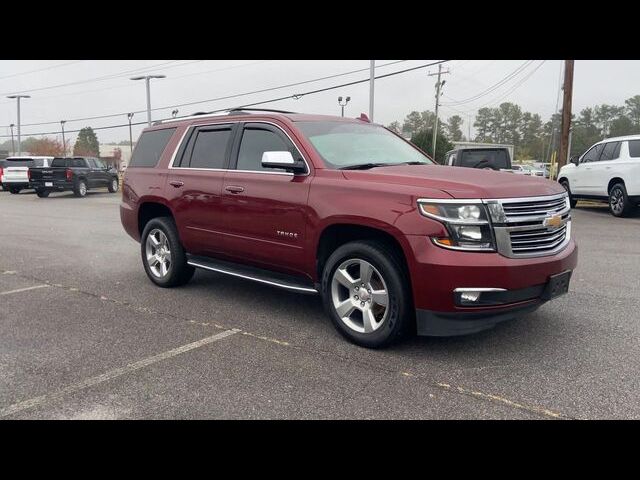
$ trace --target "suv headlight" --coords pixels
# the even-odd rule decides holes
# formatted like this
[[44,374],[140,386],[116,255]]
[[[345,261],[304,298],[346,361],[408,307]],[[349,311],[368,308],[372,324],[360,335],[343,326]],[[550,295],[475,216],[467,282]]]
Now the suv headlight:
[[419,209],[422,215],[436,220],[444,224],[449,234],[449,237],[430,237],[434,244],[448,249],[475,251],[495,251],[495,242],[492,229],[486,208],[481,200],[440,200],[418,199]]

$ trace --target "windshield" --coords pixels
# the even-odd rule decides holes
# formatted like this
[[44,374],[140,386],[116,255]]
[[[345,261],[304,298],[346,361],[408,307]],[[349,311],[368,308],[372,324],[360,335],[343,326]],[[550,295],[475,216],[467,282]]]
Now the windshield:
[[18,158],[14,159],[10,158],[6,160],[6,167],[32,167],[36,166],[34,159],[28,158]]
[[434,164],[431,160],[410,144],[379,125],[341,122],[337,121],[323,121],[321,122],[297,122],[296,125],[309,140],[326,163],[328,167],[341,168],[365,164],[375,164],[380,166],[409,163]]
[[463,167],[478,168],[482,168],[491,167],[499,169],[502,168],[508,168],[507,155],[505,150],[499,149],[472,149],[468,150],[464,150],[461,152],[459,165]]

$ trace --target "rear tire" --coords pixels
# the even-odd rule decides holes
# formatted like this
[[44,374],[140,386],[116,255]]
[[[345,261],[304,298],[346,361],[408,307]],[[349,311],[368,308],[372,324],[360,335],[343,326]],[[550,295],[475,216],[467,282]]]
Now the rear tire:
[[560,183],[567,192],[569,196],[570,204],[570,206],[572,209],[576,207],[577,201],[577,200],[572,197],[568,181],[564,180],[560,182]]
[[42,190],[38,189],[37,191],[36,189],[36,193],[39,198],[45,198],[49,196],[50,192],[49,190]]
[[85,197],[87,192],[87,188],[86,183],[84,180],[79,180],[81,181],[78,181],[74,189],[74,192],[75,196],[80,197]]
[[194,274],[195,268],[187,264],[186,254],[180,242],[174,220],[170,217],[157,217],[152,219],[146,224],[141,237],[141,257],[146,274],[152,282],[161,287],[168,288],[183,285],[189,282]]
[[626,217],[634,210],[634,206],[629,199],[625,187],[623,183],[616,183],[611,187],[609,194],[609,206],[612,214],[617,217]]
[[381,348],[400,340],[408,331],[414,317],[411,291],[407,280],[408,276],[397,254],[381,242],[368,240],[350,242],[341,246],[329,257],[323,269],[322,282],[322,299],[326,311],[338,332],[351,342],[367,348]]
[[21,190],[20,188],[16,187],[10,187],[9,190],[11,194],[19,194]]
[[118,191],[119,187],[119,180],[116,178],[115,178],[110,181],[110,183],[108,189],[110,193],[115,193]]

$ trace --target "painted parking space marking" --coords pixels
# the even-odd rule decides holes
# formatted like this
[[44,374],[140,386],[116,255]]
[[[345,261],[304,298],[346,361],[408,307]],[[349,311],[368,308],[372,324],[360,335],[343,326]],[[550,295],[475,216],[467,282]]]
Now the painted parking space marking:
[[43,285],[39,285],[28,287],[12,290],[1,292],[0,291],[0,295],[6,295],[23,292],[42,288],[46,288],[50,286],[47,284],[41,284]]
[[104,373],[81,381],[70,385],[58,391],[16,403],[7,407],[0,409],[0,418],[6,417],[13,414],[48,403],[61,400],[65,396],[102,383],[138,370],[161,361],[212,343],[238,333],[236,329],[227,330],[199,340],[129,364],[123,367],[115,368]]

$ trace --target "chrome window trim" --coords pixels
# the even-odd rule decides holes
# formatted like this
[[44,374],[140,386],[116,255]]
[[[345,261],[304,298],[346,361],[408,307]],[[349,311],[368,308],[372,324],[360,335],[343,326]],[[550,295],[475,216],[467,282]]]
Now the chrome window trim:
[[475,292],[496,292],[507,291],[507,289],[501,288],[489,288],[485,287],[475,288],[466,287],[462,288],[458,288],[454,289],[454,293]]
[[[175,148],[168,166],[168,170],[207,171],[219,171],[262,174],[273,175],[300,176],[309,176],[311,172],[310,164],[291,137],[281,126],[273,122],[262,120],[251,120],[250,122],[243,118],[242,120],[222,121],[188,125],[179,142]],[[304,174],[296,174],[289,172],[272,172],[256,170],[218,169],[206,168],[179,167],[173,166],[178,152],[182,146],[188,133],[195,128],[219,125],[234,125],[239,123],[261,123],[271,125],[279,129],[289,140],[303,160],[308,171]]]

